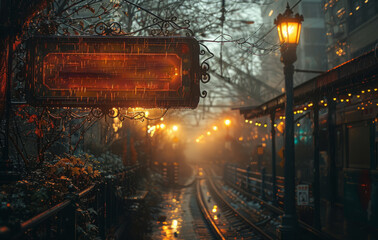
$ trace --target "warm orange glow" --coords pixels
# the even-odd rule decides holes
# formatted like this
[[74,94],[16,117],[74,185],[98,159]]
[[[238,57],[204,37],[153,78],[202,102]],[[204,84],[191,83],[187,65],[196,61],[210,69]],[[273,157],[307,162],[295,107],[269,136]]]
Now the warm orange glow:
[[165,128],[165,124],[161,123],[163,124],[160,124],[160,128],[163,129]]
[[218,127],[217,126],[213,126],[213,130],[216,131],[218,130]]
[[43,83],[49,90],[74,90],[82,95],[86,96],[85,92],[94,90],[119,91],[135,91],[138,89],[141,91],[177,91],[182,85],[182,80],[181,65],[182,59],[175,54],[162,54],[158,53],[148,54],[137,54],[133,53],[129,54],[117,53],[48,53],[43,60]]
[[125,108],[130,107],[157,108],[194,108],[198,105],[199,97],[199,44],[197,40],[192,37],[175,38],[167,37],[156,38],[142,37],[103,37],[99,38],[87,36],[73,37],[67,36],[58,37],[33,37],[28,48],[28,61],[26,70],[28,75],[28,93],[33,99],[35,105],[70,107],[90,107],[102,105]]
[[178,224],[178,221],[177,220],[173,220],[172,223],[171,227],[173,228],[177,228]]
[[211,134],[210,130],[209,132],[208,130],[207,135],[210,136]]
[[178,131],[178,126],[174,125],[172,128],[173,131]]
[[196,139],[196,142],[199,143],[201,141],[198,139]]
[[300,35],[301,29],[301,23],[297,22],[281,22],[277,27],[279,38],[281,44],[285,43],[298,44],[299,42]]
[[227,127],[228,126],[231,124],[231,120],[227,119],[224,121],[224,123]]

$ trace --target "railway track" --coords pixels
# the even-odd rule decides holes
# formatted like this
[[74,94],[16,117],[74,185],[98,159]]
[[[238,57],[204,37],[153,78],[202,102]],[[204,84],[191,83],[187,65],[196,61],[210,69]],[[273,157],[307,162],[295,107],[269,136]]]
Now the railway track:
[[[212,230],[217,239],[243,239],[262,240],[266,239],[270,240],[275,239],[268,234],[261,228],[247,218],[237,209],[233,206],[220,194],[218,190],[215,186],[211,178],[206,178],[208,179],[198,180],[197,185],[197,201],[203,215],[209,226]],[[207,188],[213,201],[217,203],[218,208],[220,209],[221,214],[218,219],[210,213],[209,209],[206,205],[201,188],[204,187],[203,181],[207,181]]]
[[[258,203],[259,207],[259,214],[267,216],[267,215],[274,216],[278,216],[283,215],[283,210],[263,200],[255,195],[245,191],[245,190],[235,185],[228,183],[231,188],[237,190],[238,194],[231,193],[226,191],[221,192],[230,199],[235,200],[240,198],[239,193],[246,197],[247,201],[253,200],[254,202]],[[313,240],[337,240],[334,238],[316,229],[302,221],[298,221],[299,228],[299,232],[298,232],[300,239]],[[266,229],[266,232],[270,232],[273,234],[274,229],[271,227]],[[211,170],[211,176],[215,175]]]

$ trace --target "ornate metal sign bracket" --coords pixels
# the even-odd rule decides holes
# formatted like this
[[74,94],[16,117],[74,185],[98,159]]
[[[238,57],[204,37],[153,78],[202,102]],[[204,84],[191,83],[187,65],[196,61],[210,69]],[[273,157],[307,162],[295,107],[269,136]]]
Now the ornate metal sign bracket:
[[[32,21],[34,25],[30,25],[30,29],[23,34],[23,38],[27,39],[37,34],[50,36],[54,35],[64,36],[68,35],[89,36],[97,35],[102,36],[134,36],[149,35],[153,37],[167,37],[180,35],[184,35],[188,37],[193,37],[194,33],[190,28],[190,20],[181,21],[175,16],[164,18],[139,5],[127,0],[117,1],[117,7],[109,8],[102,11],[93,9],[89,4],[79,4],[79,2],[73,3],[68,5],[64,12],[49,13],[45,16],[36,16],[36,20]],[[120,22],[115,21],[110,15],[119,12],[127,5],[131,5],[136,8],[138,14],[147,14],[147,23],[143,23],[139,29],[134,31],[124,31],[126,23],[121,20]],[[25,91],[26,82],[19,76],[24,76],[26,63],[25,44],[22,43],[18,45],[15,59],[19,59],[13,79],[17,82],[17,90],[13,91],[15,97],[22,99]],[[116,111],[109,107],[97,107],[97,111],[92,108],[89,115],[96,117],[101,117],[106,116],[113,117],[117,117],[121,120],[128,119],[137,119],[142,120],[147,119],[152,120],[155,118],[148,118],[143,111],[137,112],[127,112]],[[204,44],[197,40],[200,46],[200,50],[199,54],[201,58],[198,74],[197,83],[201,89],[201,83],[205,84],[210,81],[210,76],[208,72],[210,68],[208,61],[215,55]],[[202,90],[197,88],[199,96],[204,99],[207,95],[207,90]],[[83,21],[82,15],[87,15],[91,19],[101,19],[99,22],[95,21]],[[61,7],[59,1],[55,0],[53,4]]]

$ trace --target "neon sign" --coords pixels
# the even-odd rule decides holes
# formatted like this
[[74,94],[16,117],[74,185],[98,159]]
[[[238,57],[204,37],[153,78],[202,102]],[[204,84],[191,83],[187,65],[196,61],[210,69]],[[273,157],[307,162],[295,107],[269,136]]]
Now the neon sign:
[[98,107],[105,106],[109,107],[180,108],[195,108],[198,104],[200,92],[199,87],[200,70],[199,65],[199,44],[195,39],[186,37],[98,37],[40,37],[31,39],[28,43],[27,86],[28,100],[32,105],[43,106]]

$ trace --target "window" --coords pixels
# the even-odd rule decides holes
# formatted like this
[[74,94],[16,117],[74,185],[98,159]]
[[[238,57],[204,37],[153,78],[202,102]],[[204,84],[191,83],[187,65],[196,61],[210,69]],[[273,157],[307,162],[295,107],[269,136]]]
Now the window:
[[317,18],[322,17],[322,8],[320,2],[319,3],[311,2],[304,2],[302,5],[303,16],[304,16],[307,18]]
[[322,28],[303,28],[303,35],[306,40],[306,44],[313,43],[315,43],[322,44],[326,42],[326,34],[324,29]]
[[348,125],[348,167],[355,168],[370,168],[370,155],[371,157],[370,148],[370,126],[367,124],[361,124],[357,125]]

